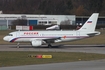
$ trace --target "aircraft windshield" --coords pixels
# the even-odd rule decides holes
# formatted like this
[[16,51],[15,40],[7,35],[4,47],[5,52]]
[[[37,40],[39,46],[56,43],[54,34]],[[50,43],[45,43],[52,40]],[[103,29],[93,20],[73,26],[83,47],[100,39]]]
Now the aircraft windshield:
[[13,36],[13,34],[8,34],[8,36]]

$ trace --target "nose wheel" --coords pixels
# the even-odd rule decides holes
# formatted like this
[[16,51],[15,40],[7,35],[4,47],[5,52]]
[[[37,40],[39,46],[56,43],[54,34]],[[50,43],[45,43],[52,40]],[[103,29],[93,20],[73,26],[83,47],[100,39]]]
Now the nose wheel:
[[20,46],[20,43],[17,43],[17,48],[21,47]]

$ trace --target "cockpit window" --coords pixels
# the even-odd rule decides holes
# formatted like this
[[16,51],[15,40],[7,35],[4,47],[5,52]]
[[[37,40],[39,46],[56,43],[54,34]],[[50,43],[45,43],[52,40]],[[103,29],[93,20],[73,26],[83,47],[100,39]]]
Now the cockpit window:
[[13,36],[13,34],[8,34],[8,36]]

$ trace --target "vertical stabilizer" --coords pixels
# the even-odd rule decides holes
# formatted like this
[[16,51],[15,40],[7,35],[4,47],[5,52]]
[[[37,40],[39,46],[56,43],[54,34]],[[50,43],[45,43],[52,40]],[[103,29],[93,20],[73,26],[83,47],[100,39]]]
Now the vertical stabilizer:
[[78,31],[91,31],[91,32],[95,31],[97,21],[99,13],[93,13],[90,17],[85,23]]

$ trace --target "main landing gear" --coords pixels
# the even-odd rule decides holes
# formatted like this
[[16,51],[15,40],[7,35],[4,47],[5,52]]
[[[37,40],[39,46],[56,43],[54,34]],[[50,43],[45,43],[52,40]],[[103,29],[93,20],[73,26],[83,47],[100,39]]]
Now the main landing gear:
[[48,44],[48,48],[52,48],[52,45],[50,44]]

